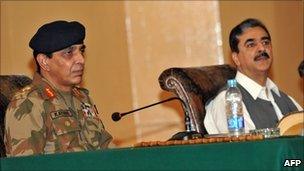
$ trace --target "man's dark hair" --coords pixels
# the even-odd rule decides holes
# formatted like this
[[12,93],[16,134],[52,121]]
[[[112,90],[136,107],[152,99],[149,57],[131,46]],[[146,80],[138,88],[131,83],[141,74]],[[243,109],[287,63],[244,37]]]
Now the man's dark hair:
[[[37,71],[36,72],[40,74],[41,73],[41,69],[39,64],[37,60],[37,55],[41,53],[37,51],[33,51],[33,54],[35,61],[37,69]],[[47,54],[43,53],[44,54],[49,58],[53,57],[52,56],[52,53]]]
[[304,60],[303,60],[298,67],[298,71],[301,78],[302,76],[304,79]]
[[250,18],[243,21],[232,29],[230,33],[229,40],[230,47],[232,52],[240,53],[239,52],[238,45],[239,41],[238,36],[242,34],[247,28],[260,27],[265,30],[268,35],[270,40],[271,40],[271,37],[267,29],[263,23],[260,20],[252,18]]

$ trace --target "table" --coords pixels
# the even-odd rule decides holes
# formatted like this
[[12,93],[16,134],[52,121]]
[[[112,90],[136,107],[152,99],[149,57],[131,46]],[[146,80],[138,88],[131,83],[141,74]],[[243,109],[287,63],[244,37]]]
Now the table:
[[[171,146],[149,147],[124,148],[92,151],[45,155],[41,155],[22,157],[1,158],[1,168],[3,171],[8,170],[303,170],[304,160],[304,137],[296,136],[292,137],[284,137],[254,141],[204,144],[182,145]],[[302,163],[297,167],[283,167],[286,159],[299,159]]]

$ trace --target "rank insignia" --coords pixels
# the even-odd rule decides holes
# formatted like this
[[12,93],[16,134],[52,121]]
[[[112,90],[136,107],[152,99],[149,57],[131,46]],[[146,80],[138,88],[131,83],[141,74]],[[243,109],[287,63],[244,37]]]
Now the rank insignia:
[[46,88],[44,89],[47,96],[47,97],[52,98],[56,97],[55,96],[54,92],[49,88]]
[[72,91],[75,95],[76,96],[81,98],[85,98],[84,97],[80,91],[75,87],[72,89]]

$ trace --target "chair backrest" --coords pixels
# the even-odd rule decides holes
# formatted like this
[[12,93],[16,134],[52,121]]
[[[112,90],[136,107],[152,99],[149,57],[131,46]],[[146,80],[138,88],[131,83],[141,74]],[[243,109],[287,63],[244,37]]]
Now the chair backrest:
[[8,105],[15,92],[21,89],[27,85],[29,85],[32,81],[29,77],[22,75],[0,75],[0,157],[5,157],[5,148],[3,140],[4,136],[5,122],[5,113]]
[[190,116],[191,123],[193,131],[196,131],[202,134],[207,134],[203,121],[205,117],[206,112],[205,107],[206,102],[215,96],[221,88],[225,85],[227,80],[235,77],[236,73],[236,69],[229,65],[215,65],[211,66],[194,67],[180,68],[170,68],[163,71],[159,77],[159,83],[161,88],[166,91],[173,92],[176,96],[180,98],[185,102],[186,106],[183,106],[185,112],[186,110]]

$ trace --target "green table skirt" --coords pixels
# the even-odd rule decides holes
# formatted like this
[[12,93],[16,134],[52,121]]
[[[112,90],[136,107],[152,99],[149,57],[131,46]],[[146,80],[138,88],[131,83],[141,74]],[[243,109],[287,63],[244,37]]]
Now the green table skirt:
[[[303,153],[304,137],[280,137],[282,138],[268,139],[255,141],[245,142],[217,143],[207,144],[181,145],[156,147],[136,148],[126,148],[102,150],[97,151],[81,152],[58,154],[7,158],[1,159],[1,169],[3,170],[303,170],[304,160]],[[285,167],[287,159],[292,160],[299,160],[302,162],[299,166]]]

